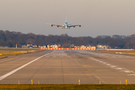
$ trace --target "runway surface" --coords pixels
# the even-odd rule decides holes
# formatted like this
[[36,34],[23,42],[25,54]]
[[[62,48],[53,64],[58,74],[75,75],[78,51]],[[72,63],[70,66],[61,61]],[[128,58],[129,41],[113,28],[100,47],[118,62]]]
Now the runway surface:
[[135,56],[123,55],[108,54],[104,53],[100,53],[92,51],[86,51],[62,50],[50,51],[48,50],[36,53],[26,54],[15,56],[11,56],[7,58],[3,59],[0,59],[0,84],[30,84],[32,79],[34,84],[78,84],[78,80],[80,79],[80,83],[83,84],[126,84],[125,80],[127,79],[127,83],[130,84],[135,84]]

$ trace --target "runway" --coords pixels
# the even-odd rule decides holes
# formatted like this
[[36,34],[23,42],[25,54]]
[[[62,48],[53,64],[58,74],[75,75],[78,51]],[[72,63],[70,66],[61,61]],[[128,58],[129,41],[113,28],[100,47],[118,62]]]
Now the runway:
[[11,56],[7,58],[4,59],[0,59],[0,84],[30,84],[32,79],[34,84],[78,84],[78,80],[80,79],[80,83],[83,84],[124,84],[126,83],[126,79],[128,84],[135,84],[135,56],[125,55],[120,55],[103,53],[99,53],[94,51],[76,50],[47,50],[40,52],[36,53],[26,54],[15,56]]

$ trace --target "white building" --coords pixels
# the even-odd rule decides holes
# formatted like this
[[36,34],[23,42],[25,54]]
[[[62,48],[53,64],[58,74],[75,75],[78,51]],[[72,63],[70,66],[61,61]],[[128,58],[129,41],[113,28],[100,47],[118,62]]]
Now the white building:
[[108,49],[109,47],[110,46],[102,45],[97,45],[97,49]]
[[58,48],[58,45],[51,45],[48,47],[53,48]]
[[88,48],[84,45],[81,45],[80,47],[81,49],[85,49]]

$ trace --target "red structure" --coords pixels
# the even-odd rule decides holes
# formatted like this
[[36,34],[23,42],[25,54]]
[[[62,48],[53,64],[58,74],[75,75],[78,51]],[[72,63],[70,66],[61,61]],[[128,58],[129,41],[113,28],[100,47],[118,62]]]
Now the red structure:
[[85,48],[42,48],[42,47],[39,49],[44,50],[95,50],[95,48],[87,48],[89,49]]

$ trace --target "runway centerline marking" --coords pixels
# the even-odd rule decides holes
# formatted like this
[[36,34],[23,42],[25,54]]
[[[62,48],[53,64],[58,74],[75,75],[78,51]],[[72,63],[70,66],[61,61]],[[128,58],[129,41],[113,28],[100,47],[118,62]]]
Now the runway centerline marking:
[[18,68],[15,69],[4,75],[0,77],[0,81],[9,76],[21,69],[36,61],[45,56],[54,52],[53,50],[53,52],[45,54],[29,62],[23,65]]

